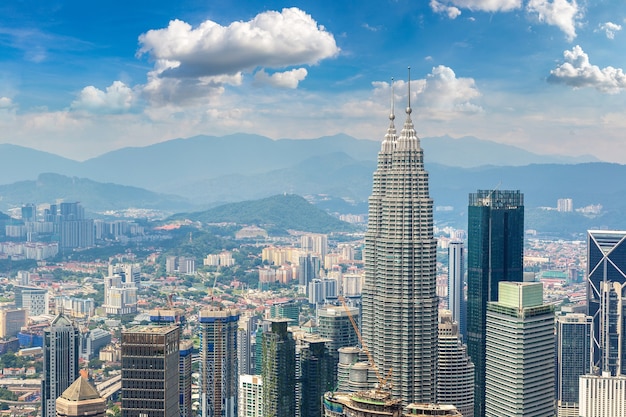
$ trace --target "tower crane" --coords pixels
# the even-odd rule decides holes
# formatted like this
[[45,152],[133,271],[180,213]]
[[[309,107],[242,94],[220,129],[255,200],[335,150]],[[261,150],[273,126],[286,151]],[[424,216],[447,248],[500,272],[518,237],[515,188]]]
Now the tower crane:
[[344,297],[340,295],[339,299],[354,329],[362,349],[367,355],[369,364],[374,371],[378,382],[378,388],[383,389],[390,389],[391,385],[388,380],[392,372],[392,368],[390,368],[386,375],[383,377],[374,361],[372,356],[363,339],[359,329],[347,305]]

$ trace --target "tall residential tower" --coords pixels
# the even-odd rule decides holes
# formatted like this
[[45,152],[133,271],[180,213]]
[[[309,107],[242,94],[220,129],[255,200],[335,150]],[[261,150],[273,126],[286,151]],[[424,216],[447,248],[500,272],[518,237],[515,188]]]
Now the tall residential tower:
[[436,294],[436,241],[433,235],[433,201],[429,196],[428,175],[424,168],[423,152],[411,119],[410,101],[406,111],[406,120],[399,137],[396,133],[393,108],[390,117],[391,122],[378,155],[378,164],[373,176],[373,190],[369,200],[369,213],[368,228],[365,239],[365,279],[363,289],[362,334],[381,375],[389,373],[393,397],[401,400],[403,404],[436,402],[436,374],[437,364],[438,298]]

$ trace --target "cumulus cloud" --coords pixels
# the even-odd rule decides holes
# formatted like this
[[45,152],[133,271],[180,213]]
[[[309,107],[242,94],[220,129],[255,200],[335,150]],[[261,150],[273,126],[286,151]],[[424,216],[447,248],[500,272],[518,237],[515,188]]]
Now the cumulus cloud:
[[7,97],[0,97],[0,109],[7,109],[13,107],[13,103],[11,99]]
[[554,83],[559,83],[571,86],[575,88],[592,87],[604,93],[615,94],[626,88],[626,76],[621,68],[616,68],[609,66],[601,69],[597,66],[590,63],[588,56],[578,44],[571,50],[564,51],[564,56],[565,62],[555,69],[551,71],[548,81]]
[[[443,120],[451,118],[460,113],[471,114],[483,111],[482,107],[473,101],[481,96],[474,79],[457,77],[453,69],[440,65],[433,68],[426,78],[411,81],[411,106],[419,110],[418,115],[437,120]],[[385,82],[373,82],[375,99],[384,103],[385,97],[389,97],[389,83]],[[394,90],[397,102],[406,100],[407,82],[399,80],[394,82]]]
[[257,72],[254,77],[255,84],[260,85],[269,85],[280,88],[286,88],[293,89],[297,88],[299,82],[305,79],[308,73],[306,69],[301,68],[283,72],[277,72],[273,74],[268,74],[262,69]]
[[622,26],[618,24],[611,22],[607,22],[605,23],[599,24],[598,28],[596,31],[604,32],[607,38],[613,40],[615,36],[615,32],[621,31],[622,30]]
[[[457,17],[460,12],[459,8],[468,9],[474,11],[497,12],[503,12],[510,11],[521,8],[522,4],[522,0],[449,0],[445,3],[452,7],[456,8],[458,12]],[[436,3],[438,7],[444,7],[438,1],[432,0],[430,4],[434,11],[439,12],[432,3]],[[446,10],[449,16],[450,11]]]
[[527,9],[531,14],[536,14],[540,22],[558,27],[566,36],[571,42],[576,36],[576,30],[577,22],[582,16],[582,12],[575,0],[528,0]]
[[97,113],[122,113],[130,110],[135,100],[132,89],[120,81],[115,81],[104,91],[92,86],[88,86],[82,89],[78,96],[77,100],[72,101],[71,108],[75,110],[82,110]]
[[460,15],[461,11],[457,7],[445,5],[441,3],[436,0],[430,0],[430,6],[433,12],[447,15],[448,19],[454,19]]
[[159,63],[170,63],[161,71],[161,76],[184,78],[194,78],[230,74],[262,68],[283,68],[289,66],[308,64],[313,65],[326,58],[333,57],[339,53],[334,37],[306,13],[298,8],[284,8],[282,12],[268,11],[259,14],[251,20],[234,22],[227,26],[222,26],[215,22],[208,20],[202,23],[196,28],[180,20],[171,21],[167,28],[149,31],[139,37],[140,47],[138,55],[147,54]]

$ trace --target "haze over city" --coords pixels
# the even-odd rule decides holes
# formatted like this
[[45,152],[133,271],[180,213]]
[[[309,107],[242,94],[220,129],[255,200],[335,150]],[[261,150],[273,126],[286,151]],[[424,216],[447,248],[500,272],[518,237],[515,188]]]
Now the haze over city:
[[381,140],[389,102],[391,77],[395,78],[396,107],[406,106],[407,65],[412,67],[412,104],[417,133],[421,136],[449,135],[456,137],[470,135],[544,154],[591,155],[606,161],[626,163],[624,98],[626,55],[623,29],[626,4],[616,0],[590,2],[570,0],[453,0],[365,2],[327,1],[310,2],[196,1],[164,2],[44,2],[30,1],[2,3],[0,14],[0,142],[18,144],[82,161],[125,146],[144,146],[174,138],[203,134],[222,135],[240,132],[256,133],[273,138],[311,138],[343,132],[361,139]]

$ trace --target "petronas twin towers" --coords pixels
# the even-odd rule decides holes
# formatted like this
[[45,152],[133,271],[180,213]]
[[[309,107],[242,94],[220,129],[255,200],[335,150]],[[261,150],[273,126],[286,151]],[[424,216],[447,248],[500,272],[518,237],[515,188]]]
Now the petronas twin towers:
[[393,396],[401,399],[404,404],[415,403],[434,403],[436,399],[437,341],[438,323],[438,299],[436,293],[436,241],[433,236],[433,202],[429,195],[428,174],[424,168],[423,153],[411,119],[410,98],[404,125],[398,137],[395,129],[393,106],[390,118],[391,122],[379,151],[377,168],[373,177],[373,190],[369,202],[369,217],[365,243],[365,278],[363,292],[362,334],[382,378],[388,374]]

